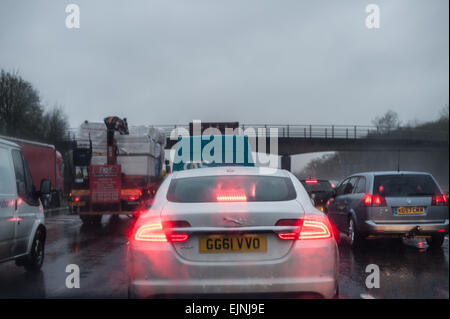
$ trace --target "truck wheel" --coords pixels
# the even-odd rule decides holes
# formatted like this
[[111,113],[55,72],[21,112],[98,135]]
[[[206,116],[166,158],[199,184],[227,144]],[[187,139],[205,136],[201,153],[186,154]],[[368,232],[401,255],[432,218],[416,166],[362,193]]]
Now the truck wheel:
[[92,217],[92,222],[95,224],[100,224],[102,219],[102,215],[95,215],[93,216]]
[[35,236],[32,244],[30,253],[24,261],[24,266],[26,270],[30,272],[34,272],[39,271],[42,266],[44,260],[45,246],[45,237],[41,229],[38,229]]
[[426,241],[430,248],[440,248],[442,245],[444,241],[444,236],[442,235],[434,235],[430,237],[432,238],[427,238]]
[[81,215],[80,216],[81,221],[82,219],[83,224],[86,224],[91,222],[91,216]]

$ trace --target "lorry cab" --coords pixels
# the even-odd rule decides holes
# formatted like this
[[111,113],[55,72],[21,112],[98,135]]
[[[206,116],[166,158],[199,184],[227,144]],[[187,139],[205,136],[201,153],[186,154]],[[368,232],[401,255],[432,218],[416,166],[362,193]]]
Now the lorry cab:
[[[24,266],[27,271],[35,271],[40,269],[43,263],[46,232],[44,221],[44,217],[43,208],[39,198],[40,193],[35,190],[28,165],[23,156],[21,148],[15,143],[0,139],[0,263],[11,260],[15,260],[18,266]],[[41,191],[44,192],[50,191],[50,180],[43,180],[41,184]]]

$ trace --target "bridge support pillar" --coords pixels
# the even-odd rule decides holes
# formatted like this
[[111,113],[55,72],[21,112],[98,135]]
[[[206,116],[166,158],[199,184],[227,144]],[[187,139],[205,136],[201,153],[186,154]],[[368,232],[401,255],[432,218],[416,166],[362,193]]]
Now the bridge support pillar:
[[281,158],[281,168],[286,170],[291,171],[291,156],[289,155],[282,155]]

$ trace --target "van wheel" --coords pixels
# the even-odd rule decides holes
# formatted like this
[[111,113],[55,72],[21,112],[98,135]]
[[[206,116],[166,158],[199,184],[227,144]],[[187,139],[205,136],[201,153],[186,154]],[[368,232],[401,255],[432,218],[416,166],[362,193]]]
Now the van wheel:
[[431,236],[431,238],[428,238],[426,239],[427,243],[430,247],[431,248],[440,248],[442,245],[444,241],[444,236],[440,235],[433,235],[435,236]]
[[349,219],[348,228],[348,232],[347,232],[349,240],[349,243],[352,248],[357,248],[361,246],[365,241],[365,239],[359,232],[356,228],[356,223],[353,217]]
[[27,271],[34,272],[39,271],[41,268],[44,260],[45,246],[45,237],[41,229],[38,229],[35,236],[32,244],[30,253],[24,261],[24,266]]

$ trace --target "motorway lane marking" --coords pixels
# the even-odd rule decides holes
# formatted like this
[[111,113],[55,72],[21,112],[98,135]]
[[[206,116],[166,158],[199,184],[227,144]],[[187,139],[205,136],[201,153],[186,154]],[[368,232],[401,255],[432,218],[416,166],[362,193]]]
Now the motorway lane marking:
[[68,224],[81,223],[81,221],[79,218],[67,217],[59,217],[57,218],[46,218],[45,223],[46,224]]

